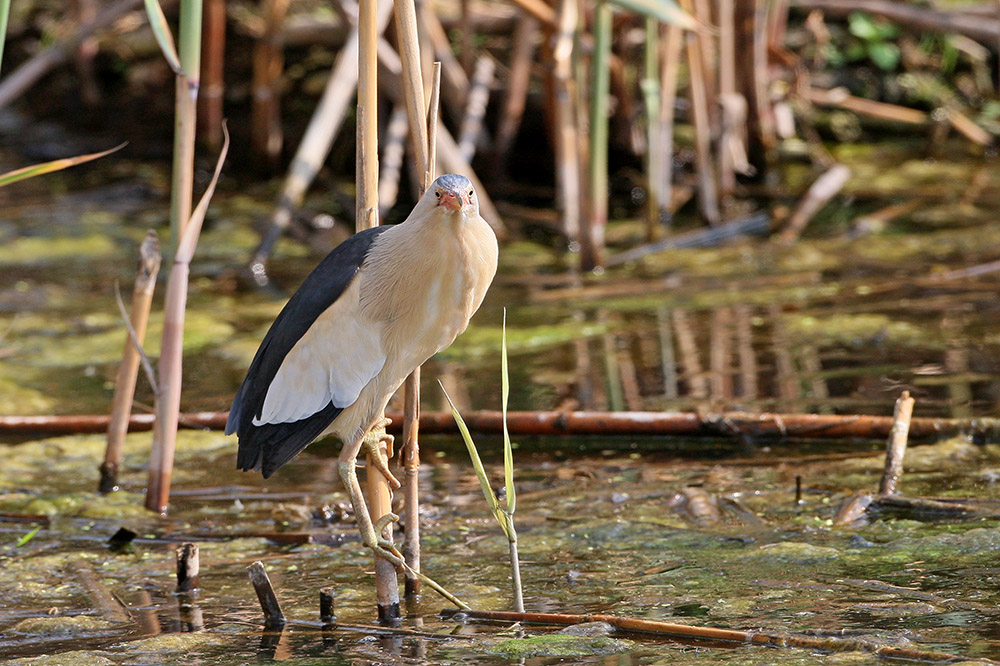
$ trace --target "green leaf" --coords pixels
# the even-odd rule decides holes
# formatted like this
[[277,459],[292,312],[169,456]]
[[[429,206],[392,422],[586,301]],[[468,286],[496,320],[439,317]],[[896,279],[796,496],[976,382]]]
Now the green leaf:
[[505,516],[493,491],[473,439],[464,420],[455,406],[443,385],[439,379],[439,383],[448,402],[462,438],[466,445],[475,471],[480,483],[483,494],[494,516],[509,539],[511,536],[508,530]]
[[2,65],[2,56],[4,48],[5,39],[7,26],[11,3],[11,0],[0,0],[0,65]]
[[158,0],[144,0],[148,19],[157,42],[164,56],[174,73],[179,76],[185,75],[183,70],[171,30]]
[[34,529],[21,537],[20,537],[16,543],[16,547],[21,547],[28,543],[39,531],[42,528],[39,526]]
[[654,18],[662,22],[690,30],[696,30],[700,27],[696,19],[684,11],[672,0],[611,0],[613,4],[642,16]]
[[41,175],[58,171],[103,157],[119,150],[128,144],[123,143],[118,146],[101,152],[60,159],[19,169],[0,175],[0,188],[18,181]]
[[501,351],[501,381],[502,419],[504,450],[504,477],[507,507],[505,512],[509,517],[515,512],[516,504],[516,494],[513,477],[512,447],[507,424],[507,415],[509,395],[509,380],[506,338],[506,310],[504,307],[503,316]]
[[900,59],[900,50],[895,44],[888,42],[872,42],[867,45],[867,54],[874,64],[884,71],[892,71],[896,69]]
[[865,40],[872,40],[879,39],[881,34],[873,18],[868,14],[861,12],[853,12],[849,15],[848,22],[848,28],[850,33],[856,37]]

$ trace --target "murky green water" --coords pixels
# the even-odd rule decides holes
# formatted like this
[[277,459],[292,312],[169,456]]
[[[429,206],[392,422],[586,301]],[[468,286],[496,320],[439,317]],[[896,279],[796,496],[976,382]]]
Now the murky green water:
[[[502,273],[468,332],[424,370],[425,409],[440,408],[439,377],[463,409],[498,408],[499,321],[507,306],[514,409],[715,409],[887,413],[902,387],[916,394],[916,415],[997,416],[1000,397],[1000,310],[995,273],[961,276],[952,272],[996,259],[1000,229],[972,218],[1000,195],[1000,177],[993,166],[961,161],[943,167],[912,153],[861,154],[850,187],[854,207],[827,211],[815,238],[786,249],[754,240],[714,250],[681,250],[579,282],[566,277],[561,253],[524,242],[504,246]],[[234,470],[235,441],[219,433],[182,432],[170,519],[160,521],[141,509],[148,433],[130,435],[121,494],[94,498],[101,436],[52,438],[0,448],[0,512],[51,516],[22,547],[14,544],[41,523],[0,519],[0,657],[51,655],[46,663],[464,663],[501,664],[816,663],[809,651],[695,646],[625,637],[540,647],[518,642],[522,629],[442,621],[435,615],[446,603],[426,594],[403,625],[440,636],[378,638],[355,632],[323,632],[317,625],[319,588],[335,585],[340,622],[371,622],[371,561],[355,540],[330,445],[317,444],[267,482]],[[746,446],[735,442],[629,440],[520,440],[518,521],[529,610],[599,612],[716,626],[784,631],[828,631],[976,657],[1000,657],[996,611],[1000,523],[988,516],[918,521],[907,515],[886,515],[864,527],[834,528],[831,517],[850,492],[875,490],[880,473],[879,443]],[[100,413],[107,411],[124,334],[112,293],[116,279],[129,293],[136,245],[148,227],[164,227],[163,173],[148,166],[56,177],[57,197],[36,187],[0,194],[0,414]],[[258,238],[252,226],[271,204],[267,190],[238,193],[224,183],[195,262],[186,349],[184,410],[225,410],[261,337],[286,296],[319,257],[284,240],[272,265],[276,293],[241,290],[236,274]],[[475,608],[503,609],[509,606],[506,545],[483,505],[477,483],[456,440],[428,437],[424,439],[424,569]],[[1000,450],[957,440],[910,451],[903,494],[1000,500]],[[292,624],[282,636],[261,636],[259,610],[244,569],[263,559]],[[181,610],[173,591],[174,547],[187,539],[202,545],[202,588],[194,609]],[[927,199],[918,212],[873,234],[847,238],[854,217],[912,197]],[[110,552],[105,541],[123,525],[140,535],[125,553]],[[639,227],[622,223],[609,230],[613,241],[631,245]],[[321,543],[282,543],[277,534],[326,534]],[[875,658],[855,653],[825,658],[843,663],[874,663]],[[147,346],[155,356],[161,319],[154,314]],[[496,477],[497,440],[482,439]],[[99,589],[126,603],[101,610]],[[795,503],[795,477],[803,479],[803,501]],[[138,402],[153,402],[141,381]],[[977,181],[976,193],[953,184]]]

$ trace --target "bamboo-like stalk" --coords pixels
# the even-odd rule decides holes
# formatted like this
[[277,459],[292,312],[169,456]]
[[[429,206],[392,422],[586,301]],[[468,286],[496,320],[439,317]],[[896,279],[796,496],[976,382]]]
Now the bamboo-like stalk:
[[485,114],[494,77],[495,63],[489,55],[483,55],[477,60],[466,101],[465,111],[458,137],[459,152],[466,161],[471,162],[475,154],[478,142],[482,132],[482,125]]
[[159,241],[155,231],[149,230],[140,246],[140,260],[134,288],[130,318],[130,324],[136,336],[136,343],[127,334],[121,363],[116,377],[115,390],[107,436],[107,443],[104,462],[100,467],[99,493],[110,493],[117,488],[117,473],[122,460],[124,440],[127,432],[137,380],[140,361],[140,352],[136,344],[142,344],[145,337],[153,295],[161,261]]
[[681,50],[685,39],[682,29],[674,24],[666,26],[666,35],[662,58],[660,94],[660,142],[658,152],[663,156],[663,160],[661,179],[655,185],[657,189],[656,197],[660,204],[659,220],[664,224],[669,224],[673,211],[673,190],[672,185],[673,177],[674,115]]
[[212,151],[216,151],[221,144],[222,138],[221,126],[224,118],[223,104],[225,91],[224,76],[226,32],[226,0],[206,0],[204,17],[206,38],[199,105],[198,128],[204,144]]
[[[509,432],[525,436],[587,435],[596,436],[647,435],[728,436],[741,433],[754,438],[827,439],[886,439],[891,431],[893,420],[890,416],[752,412],[664,412],[518,411],[507,414]],[[101,433],[108,429],[109,415],[23,416],[0,416],[0,433],[17,435]],[[988,443],[1000,442],[1000,419],[991,417],[961,418],[914,417],[910,422],[909,440],[933,441],[943,437],[961,435]],[[229,412],[195,412],[181,414],[179,424],[187,428],[223,430]],[[502,432],[502,413],[498,411],[479,411],[466,414],[466,422],[472,431],[495,434]],[[455,434],[456,427],[451,414],[443,412],[422,412],[420,430],[426,434]],[[151,414],[133,414],[129,420],[129,432],[150,431],[156,418]],[[399,435],[402,412],[389,412],[386,416],[395,421],[387,430]]]
[[[560,0],[558,8],[558,29],[555,35],[552,53],[554,90],[553,101],[555,120],[556,181],[557,187],[556,196],[557,206],[561,216],[561,227],[571,249],[577,249],[580,235],[581,197],[579,138],[579,122],[574,101],[576,94],[573,73],[573,59],[575,47],[575,34],[578,28],[579,18],[577,0]],[[534,19],[522,19],[535,25]]]
[[265,26],[264,34],[260,36],[254,46],[253,60],[252,107],[251,113],[252,121],[251,143],[255,152],[269,164],[274,166],[280,158],[283,141],[281,124],[280,79],[284,64],[282,36],[282,28],[290,0],[265,0],[264,7]]
[[[377,50],[379,37],[377,0],[360,0],[358,21],[359,37],[358,87],[357,92],[356,197],[356,230],[361,231],[378,225],[378,55]],[[379,621],[386,622],[397,620],[400,615],[398,582],[395,567],[390,561],[375,556],[377,608]],[[392,513],[392,492],[387,479],[372,462],[372,454],[368,454],[366,471],[369,509],[372,522],[378,524],[382,517]],[[392,457],[387,444],[382,442],[377,454],[388,462]],[[381,536],[391,542],[393,529],[390,521],[382,529]]]
[[[689,32],[685,36],[690,76],[691,100],[695,132],[696,161],[698,172],[699,209],[702,215],[709,224],[715,225],[721,221],[714,162],[711,152],[711,133],[710,108],[708,97],[710,88],[707,78],[707,70],[703,57],[703,47],[697,34]],[[692,14],[695,4],[693,0],[681,0],[681,7]]]
[[896,486],[903,471],[903,461],[907,445],[909,429],[915,400],[905,389],[895,403],[892,428],[887,442],[886,461],[883,475],[881,479],[878,494],[882,496],[896,494]]
[[175,96],[175,121],[170,212],[171,235],[169,256],[174,256],[182,233],[191,216],[192,205],[197,101],[200,83],[203,0],[181,0],[178,47],[182,72],[176,77]]
[[607,222],[608,198],[608,133],[609,129],[608,108],[610,81],[609,61],[611,53],[612,21],[612,9],[606,0],[598,0],[595,12],[594,33],[594,50],[591,66],[591,91],[588,169],[589,208],[581,235],[581,269],[588,271],[601,265],[603,259],[605,226]]
[[[737,94],[736,80],[735,29],[735,0],[718,0],[719,46],[718,70],[719,74],[719,93],[718,97],[720,104],[724,104],[726,99]],[[738,129],[725,119],[727,109],[723,108],[722,133],[717,146],[720,192],[723,197],[732,195],[736,185],[735,175],[736,171],[736,164],[730,145],[736,138],[733,134]]]
[[644,98],[646,130],[646,176],[647,180],[646,237],[648,242],[655,241],[660,234],[662,202],[660,198],[662,191],[663,172],[666,160],[670,158],[659,150],[663,140],[661,134],[665,129],[660,121],[660,100],[661,96],[659,70],[660,30],[659,23],[655,18],[647,17],[645,21],[646,42],[644,46],[644,73],[641,85]]
[[183,347],[183,332],[190,266],[197,244],[207,207],[216,185],[229,147],[228,132],[223,128],[224,139],[213,177],[195,210],[188,221],[177,247],[166,289],[163,331],[158,369],[159,388],[157,395],[153,442],[151,448],[145,507],[164,515],[168,509],[170,486],[180,411]]

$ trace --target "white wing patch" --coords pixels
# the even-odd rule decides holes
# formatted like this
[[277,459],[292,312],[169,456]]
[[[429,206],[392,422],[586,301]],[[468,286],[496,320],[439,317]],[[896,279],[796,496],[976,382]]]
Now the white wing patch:
[[357,400],[362,390],[383,368],[386,358],[381,342],[381,324],[364,319],[358,304],[358,280],[355,280],[335,303],[322,313],[286,356],[268,389],[259,418],[252,419],[254,425],[294,422],[308,417],[323,409],[332,402],[337,407],[346,408]]

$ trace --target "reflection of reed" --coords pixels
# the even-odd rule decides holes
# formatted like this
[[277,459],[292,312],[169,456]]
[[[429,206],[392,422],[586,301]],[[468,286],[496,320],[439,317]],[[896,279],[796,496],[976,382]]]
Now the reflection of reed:
[[[625,403],[621,378],[619,360],[615,335],[606,330],[601,337],[603,355],[608,396],[608,408],[614,411],[623,411]],[[597,320],[607,328],[608,314],[606,310],[599,310],[597,314]]]
[[758,396],[757,364],[753,346],[752,323],[752,316],[750,306],[741,305],[734,308],[735,322],[735,329],[740,381],[739,396],[746,401],[756,400]]
[[783,315],[780,306],[773,304],[768,307],[768,317],[770,321],[771,335],[771,347],[775,363],[775,380],[779,401],[783,409],[789,411],[798,411],[800,407],[801,390],[797,371],[794,365],[787,336],[784,328]]
[[706,400],[709,394],[708,386],[699,357],[696,341],[692,325],[686,312],[682,310],[673,310],[671,314],[683,371],[682,376],[687,384],[689,397],[694,400]]
[[818,349],[815,345],[807,344],[801,346],[798,351],[798,357],[805,375],[808,380],[809,394],[818,413],[832,413],[832,406],[828,405],[829,391],[825,379],[821,376],[822,370],[822,365]]
[[971,384],[968,380],[970,373],[970,360],[968,348],[964,344],[961,321],[954,316],[945,316],[941,325],[947,346],[944,355],[944,366],[951,379],[947,384],[948,396],[949,415],[954,418],[968,418],[972,416],[972,407],[973,393]]
[[733,334],[732,330],[733,314],[731,309],[727,307],[714,309],[711,316],[710,345],[710,374],[711,398],[718,403],[727,403],[732,400],[734,388],[732,360],[732,344]]
[[132,607],[137,610],[133,615],[135,621],[139,627],[142,634],[146,636],[155,636],[160,634],[162,630],[158,616],[154,607],[152,598],[148,590],[142,589],[136,593],[136,600]]
[[615,336],[616,350],[623,395],[626,408],[631,411],[638,411],[642,409],[642,400],[635,363],[632,357],[628,337],[624,335]]
[[679,397],[677,368],[673,343],[673,335],[671,325],[671,311],[665,308],[659,308],[656,313],[657,319],[657,324],[661,353],[661,366],[663,381],[664,396],[666,400],[675,400]]

